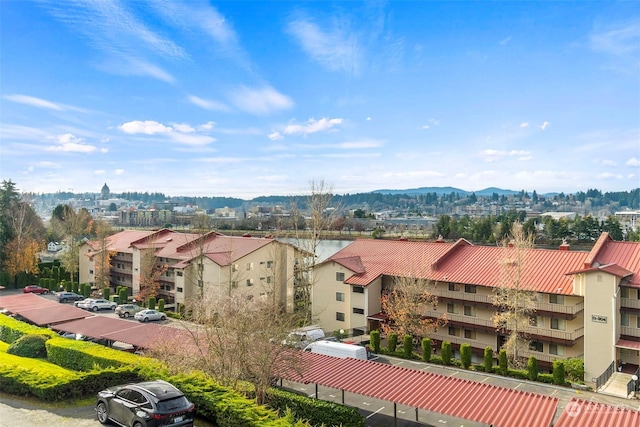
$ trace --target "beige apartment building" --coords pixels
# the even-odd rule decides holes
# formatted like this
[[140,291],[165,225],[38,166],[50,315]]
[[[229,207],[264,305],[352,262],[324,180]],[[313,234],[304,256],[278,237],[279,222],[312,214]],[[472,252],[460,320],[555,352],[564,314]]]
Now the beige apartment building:
[[[295,250],[294,246],[273,239],[265,238],[225,236],[214,231],[206,234],[182,233],[166,229],[154,231],[125,230],[109,237],[104,243],[111,256],[110,287],[125,286],[130,289],[130,295],[135,297],[140,291],[141,274],[145,271],[144,262],[148,263],[150,252],[155,266],[161,266],[163,271],[159,281],[160,288],[157,298],[163,298],[168,306],[196,298],[201,292],[220,294],[237,294],[250,298],[272,296],[289,309],[293,310],[297,259],[302,252]],[[92,241],[81,245],[79,266],[81,283],[94,283],[96,270],[94,264],[101,247],[105,246],[102,242]]]
[[[407,277],[425,280],[429,291],[438,297],[438,304],[420,314],[433,319],[447,317],[446,325],[438,328],[430,337],[436,344],[446,340],[457,350],[462,343],[469,343],[479,358],[488,345],[496,351],[501,348],[508,331],[498,330],[493,319],[496,309],[493,303],[496,289],[501,286],[502,266],[510,248],[475,246],[462,239],[454,243],[371,240],[357,240],[318,265],[314,272],[313,302],[314,316],[326,331],[342,329],[352,334],[366,334],[379,327],[387,318],[381,307],[381,297],[384,291],[393,286],[396,278]],[[535,310],[525,328],[529,345],[523,356],[534,355],[542,367],[549,367],[556,358],[583,357],[585,362],[585,382],[591,383],[612,365],[617,369],[634,373],[640,364],[640,243],[614,241],[605,232],[589,252],[572,250],[566,244],[556,250],[524,248],[520,286],[536,294]]]

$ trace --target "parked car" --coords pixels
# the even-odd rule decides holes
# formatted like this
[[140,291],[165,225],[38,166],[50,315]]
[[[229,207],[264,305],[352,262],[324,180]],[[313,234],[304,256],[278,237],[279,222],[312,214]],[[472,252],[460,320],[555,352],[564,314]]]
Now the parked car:
[[71,301],[79,301],[84,299],[84,296],[73,292],[68,292],[64,291],[66,292],[61,292],[57,293],[57,297],[59,302],[61,303],[65,303]]
[[75,304],[77,307],[96,312],[96,311],[104,309],[115,310],[117,303],[104,299],[98,299],[88,298],[81,301],[77,301]]
[[155,310],[149,309],[145,309],[135,314],[134,317],[137,320],[144,322],[152,321],[157,320],[165,320],[167,316],[163,313]]
[[145,427],[167,426],[176,427],[194,426],[195,405],[188,400],[181,391],[171,384],[162,380],[145,382],[111,387],[99,392],[97,398],[96,411],[99,422],[106,425],[111,421],[123,426],[130,427],[136,426]]
[[49,293],[49,289],[41,287],[37,285],[28,285],[23,288],[23,293],[47,294]]
[[115,312],[118,316],[122,318],[123,317],[127,318],[131,316],[133,316],[137,313],[143,310],[143,308],[135,304],[121,304],[116,307]]

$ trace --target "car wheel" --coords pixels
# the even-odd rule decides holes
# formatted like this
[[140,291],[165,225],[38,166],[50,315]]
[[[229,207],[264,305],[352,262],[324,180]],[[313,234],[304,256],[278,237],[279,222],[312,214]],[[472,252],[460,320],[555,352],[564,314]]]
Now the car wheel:
[[148,316],[147,318],[146,316],[143,320],[143,322],[148,322],[149,320]]
[[135,427],[143,427],[143,425],[141,423],[137,422],[132,426]]
[[48,294],[48,291],[44,291],[43,294],[46,294],[44,295]]
[[115,311],[116,307],[117,306],[111,306],[111,310],[114,311]]
[[106,404],[103,402],[99,402],[96,408],[97,417],[99,422],[102,424],[106,424],[109,422],[108,415],[108,410]]
[[93,306],[95,307],[91,307],[93,308],[91,309],[93,312],[97,312],[98,311],[98,307],[97,306]]
[[124,315],[125,318],[127,318],[131,315],[127,312],[125,312]]
[[159,319],[162,321],[166,320],[166,316],[163,316]]

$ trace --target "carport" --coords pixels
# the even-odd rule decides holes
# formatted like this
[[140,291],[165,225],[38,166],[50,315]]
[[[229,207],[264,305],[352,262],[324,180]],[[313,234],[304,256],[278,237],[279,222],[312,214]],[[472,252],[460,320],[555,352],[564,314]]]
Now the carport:
[[0,307],[8,312],[22,317],[32,323],[39,326],[55,325],[64,322],[89,317],[93,315],[77,307],[59,303],[31,293],[3,296],[0,300]]
[[554,427],[588,427],[592,426],[605,427],[635,427],[640,426],[640,412],[620,405],[615,406],[573,398],[565,407]]
[[349,358],[344,359],[307,352],[300,352],[300,364],[294,369],[285,367],[276,373],[276,377],[297,383],[315,384],[317,394],[319,385],[341,390],[343,404],[345,391],[394,403],[394,420],[397,420],[397,404],[415,408],[417,421],[419,409],[482,423],[504,427],[550,427],[558,402],[556,398],[517,390],[380,363]]

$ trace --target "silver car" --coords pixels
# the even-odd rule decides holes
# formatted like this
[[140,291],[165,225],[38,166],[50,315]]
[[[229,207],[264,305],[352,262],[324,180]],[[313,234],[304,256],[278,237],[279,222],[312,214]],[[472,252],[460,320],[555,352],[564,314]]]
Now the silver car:
[[106,299],[87,299],[77,302],[76,306],[85,309],[96,312],[96,311],[105,309],[106,310],[115,310],[117,303],[113,302]]
[[116,307],[115,311],[118,316],[127,318],[131,316],[133,316],[137,313],[143,310],[143,308],[135,304],[121,304]]
[[142,322],[145,322],[157,320],[165,320],[167,316],[163,313],[152,309],[145,309],[135,314],[134,318]]

